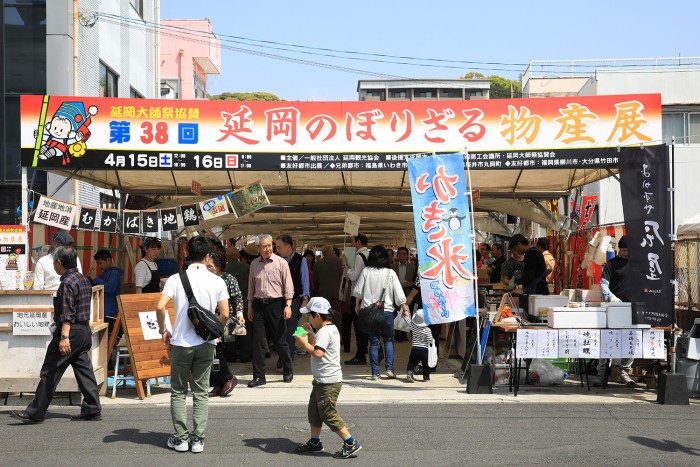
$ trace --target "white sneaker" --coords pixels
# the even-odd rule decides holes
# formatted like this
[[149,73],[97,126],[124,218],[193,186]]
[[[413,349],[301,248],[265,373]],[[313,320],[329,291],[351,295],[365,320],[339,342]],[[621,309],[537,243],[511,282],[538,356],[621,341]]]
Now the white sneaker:
[[173,435],[167,440],[167,444],[168,448],[173,449],[178,452],[187,452],[189,449],[189,444],[188,440],[181,440],[177,438]]
[[199,453],[203,452],[204,444],[203,446],[203,441],[200,439],[193,439],[192,443],[190,448],[192,453]]
[[625,386],[631,387],[636,385],[637,384],[633,381],[625,370],[620,370],[619,377],[618,375],[617,382],[620,383],[627,385]]

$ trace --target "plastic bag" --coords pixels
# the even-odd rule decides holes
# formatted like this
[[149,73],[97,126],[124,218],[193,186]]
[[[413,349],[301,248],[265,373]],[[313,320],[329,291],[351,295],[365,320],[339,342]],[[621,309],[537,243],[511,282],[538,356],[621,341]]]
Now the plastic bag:
[[438,352],[434,339],[431,342],[430,346],[428,349],[428,365],[430,368],[434,368],[437,366],[438,362]]
[[529,383],[542,386],[549,386],[562,384],[566,379],[568,375],[565,371],[555,366],[548,361],[541,359],[533,359],[530,365]]
[[400,311],[396,317],[394,321],[394,330],[406,332],[410,331],[410,317],[404,317]]

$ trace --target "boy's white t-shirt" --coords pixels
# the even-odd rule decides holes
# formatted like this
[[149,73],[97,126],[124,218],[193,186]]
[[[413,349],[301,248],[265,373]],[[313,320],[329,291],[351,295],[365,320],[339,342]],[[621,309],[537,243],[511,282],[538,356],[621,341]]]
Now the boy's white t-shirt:
[[[171,344],[183,347],[193,347],[206,342],[195,333],[194,327],[187,314],[187,310],[189,302],[180,278],[179,274],[174,274],[168,278],[163,290],[162,294],[174,299],[175,311],[175,319]],[[194,296],[200,305],[209,310],[216,311],[218,302],[228,300],[229,296],[225,282],[218,276],[208,271],[203,264],[191,264],[186,271]],[[216,340],[210,340],[209,344],[216,345]]]
[[340,364],[340,336],[337,327],[332,324],[328,324],[321,327],[316,333],[316,341],[314,347],[325,350],[322,358],[311,356],[311,368],[312,374],[315,380],[320,383],[326,384],[342,382],[342,370]]

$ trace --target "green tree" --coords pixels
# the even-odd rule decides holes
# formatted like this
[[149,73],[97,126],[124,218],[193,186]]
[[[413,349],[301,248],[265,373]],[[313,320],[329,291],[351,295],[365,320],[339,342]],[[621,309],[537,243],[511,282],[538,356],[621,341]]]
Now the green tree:
[[468,72],[462,79],[486,79],[490,80],[490,99],[517,98],[522,97],[521,85],[519,80],[511,80],[497,75],[493,75],[486,77],[482,74],[477,72]]
[[271,93],[263,92],[225,92],[223,93],[209,96],[209,100],[222,100],[245,101],[283,101],[279,97]]

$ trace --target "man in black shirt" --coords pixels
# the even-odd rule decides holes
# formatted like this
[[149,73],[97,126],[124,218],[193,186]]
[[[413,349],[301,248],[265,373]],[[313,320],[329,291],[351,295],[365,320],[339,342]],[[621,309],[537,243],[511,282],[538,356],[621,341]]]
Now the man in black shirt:
[[505,262],[505,257],[503,254],[503,245],[499,243],[494,243],[491,247],[491,254],[494,259],[492,263],[486,268],[489,274],[489,283],[501,283],[501,275],[502,267]]
[[513,281],[517,284],[522,284],[523,288],[523,295],[520,304],[520,308],[528,313],[528,296],[532,294],[545,295],[549,295],[549,290],[545,281],[546,271],[546,265],[543,254],[535,247],[530,244],[529,240],[525,238],[522,234],[516,234],[509,240],[509,248],[515,248],[519,253],[524,254],[522,274],[515,277]]
[[[618,255],[606,263],[603,268],[601,277],[600,288],[601,296],[605,302],[630,302],[628,271],[628,254],[626,237],[622,236],[618,243]],[[611,364],[619,368],[617,382],[632,387],[636,384],[631,378],[628,373],[634,361],[631,357],[626,359],[613,359]],[[607,369],[607,359],[600,359],[598,367],[598,378],[594,383],[595,386],[602,385],[605,372]]]

